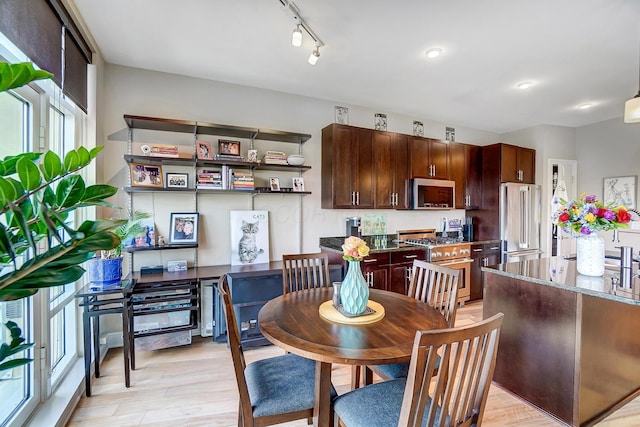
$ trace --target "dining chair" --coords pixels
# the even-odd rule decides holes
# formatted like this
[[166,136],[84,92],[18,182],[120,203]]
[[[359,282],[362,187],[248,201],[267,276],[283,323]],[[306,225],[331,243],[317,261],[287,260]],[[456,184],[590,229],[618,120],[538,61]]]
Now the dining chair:
[[[461,270],[451,268],[419,260],[414,260],[408,295],[431,306],[441,312],[447,322],[448,327],[453,327],[458,304],[458,286]],[[394,364],[369,366],[366,368],[370,369],[383,379],[387,380],[406,377],[409,369],[409,363],[398,363]],[[364,376],[365,385],[371,383],[371,376],[365,369]],[[434,369],[438,368],[437,362]]]
[[[482,419],[495,367],[500,330],[504,315],[499,313],[488,319],[462,327],[422,331],[417,331],[413,347],[408,377],[372,384],[343,394],[333,401],[334,425],[343,425],[347,427],[359,427],[460,426],[481,426]],[[442,359],[439,371],[434,371],[438,356]]]
[[301,290],[332,286],[329,274],[329,262],[327,253],[309,253],[307,254],[295,254],[283,255],[283,293],[285,294]]
[[[305,418],[311,421],[314,405],[315,361],[291,354],[264,359],[246,364],[240,340],[240,336],[228,283],[227,276],[223,275],[218,282],[218,291],[222,299],[227,324],[228,344],[230,348],[240,397],[238,420],[238,427],[248,427],[267,426]],[[335,391],[332,386],[332,395],[335,396]]]

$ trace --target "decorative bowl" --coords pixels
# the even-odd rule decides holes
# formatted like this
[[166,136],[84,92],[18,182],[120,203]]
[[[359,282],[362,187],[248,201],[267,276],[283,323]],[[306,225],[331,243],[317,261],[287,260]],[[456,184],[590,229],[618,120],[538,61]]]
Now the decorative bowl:
[[304,156],[300,155],[289,155],[287,159],[288,164],[291,165],[296,166],[300,166],[304,164],[305,160]]

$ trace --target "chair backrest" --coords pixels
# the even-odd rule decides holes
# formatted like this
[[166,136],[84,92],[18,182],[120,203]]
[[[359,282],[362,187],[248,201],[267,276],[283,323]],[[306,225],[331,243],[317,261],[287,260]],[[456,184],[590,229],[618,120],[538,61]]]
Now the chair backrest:
[[283,255],[283,293],[295,292],[301,290],[332,286],[329,274],[329,266],[328,255],[325,253],[310,253],[308,254],[297,254]]
[[[463,327],[435,330],[417,331],[414,343],[407,381],[401,410],[399,426],[462,426],[481,425],[487,398],[494,371],[500,330],[504,315],[499,313],[488,319]],[[441,358],[440,369],[434,371],[438,352]],[[427,416],[426,425],[421,421]]]
[[458,302],[458,286],[460,275],[460,270],[438,265],[424,261],[414,260],[413,266],[413,270],[409,287],[408,296],[412,297],[426,303],[440,311],[446,319],[449,327],[454,326]]
[[223,308],[226,320],[228,343],[231,351],[240,399],[240,406],[244,420],[249,420],[253,419],[253,414],[251,402],[244,372],[246,364],[241,343],[240,334],[238,328],[226,274],[218,280],[218,292],[223,301]]

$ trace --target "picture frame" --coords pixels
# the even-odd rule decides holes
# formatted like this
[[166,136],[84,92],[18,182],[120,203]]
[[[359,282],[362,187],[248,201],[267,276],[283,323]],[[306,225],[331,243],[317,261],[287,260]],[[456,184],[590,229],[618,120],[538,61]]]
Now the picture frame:
[[387,118],[386,114],[379,113],[375,113],[374,116],[374,126],[375,130],[386,131],[387,129]]
[[349,123],[349,109],[346,107],[339,106],[335,106],[335,122],[338,124],[348,125]]
[[603,178],[603,200],[604,204],[623,205],[628,208],[635,209],[636,205],[637,174],[632,176],[612,177],[607,177]]
[[280,185],[279,178],[275,177],[269,177],[270,189],[272,191],[280,191]]
[[247,161],[250,162],[254,163],[258,162],[258,151],[255,149],[249,149],[247,153]]
[[188,173],[175,173],[167,172],[165,178],[166,188],[188,188]]
[[143,230],[142,232],[124,242],[124,247],[127,248],[155,247],[157,245],[156,238],[155,224],[153,220],[144,220],[140,222],[140,225]]
[[416,136],[423,137],[424,135],[424,125],[422,121],[413,121],[413,135]]
[[270,261],[269,223],[269,211],[264,210],[258,211],[230,211],[230,243],[231,265],[245,265],[267,263]]
[[218,154],[230,156],[240,156],[241,151],[240,150],[240,141],[224,140],[220,139],[218,142]]
[[197,159],[202,160],[213,160],[213,153],[211,143],[207,141],[196,140],[196,155]]
[[163,182],[162,165],[156,165],[140,163],[132,163],[130,165],[130,178],[132,187],[164,188]]
[[305,191],[304,184],[304,179],[301,177],[293,177],[292,180],[292,184],[293,192],[303,192]]
[[177,245],[184,244],[193,244],[198,243],[199,217],[199,212],[180,213],[170,213],[170,225],[169,244]]

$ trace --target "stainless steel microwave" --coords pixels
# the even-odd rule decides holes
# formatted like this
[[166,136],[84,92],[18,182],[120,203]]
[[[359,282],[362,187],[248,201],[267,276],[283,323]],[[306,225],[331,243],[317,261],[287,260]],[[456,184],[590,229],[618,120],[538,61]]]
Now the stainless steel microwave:
[[455,205],[455,181],[421,178],[414,178],[412,184],[412,209],[431,209],[433,210],[454,209]]

